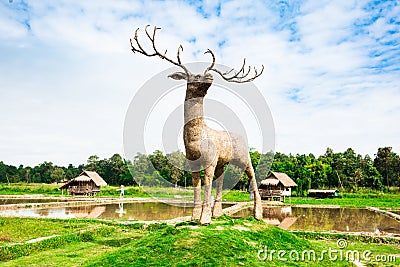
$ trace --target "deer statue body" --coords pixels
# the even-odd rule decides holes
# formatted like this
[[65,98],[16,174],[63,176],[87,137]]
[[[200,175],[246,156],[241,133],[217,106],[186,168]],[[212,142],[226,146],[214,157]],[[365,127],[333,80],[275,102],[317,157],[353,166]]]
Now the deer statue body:
[[[159,28],[154,27],[152,36],[148,31],[148,25],[145,30],[147,37],[151,40],[154,52],[150,54],[145,51],[140,44],[138,38],[138,29],[136,30],[134,38],[137,48],[131,39],[132,52],[138,52],[147,56],[157,56],[170,62],[182,68],[185,72],[176,72],[168,76],[176,80],[185,80],[187,85],[184,108],[184,127],[183,134],[186,156],[189,161],[192,172],[194,191],[194,207],[192,215],[192,220],[200,219],[200,224],[210,224],[212,216],[217,217],[222,215],[222,188],[224,176],[224,167],[229,164],[233,164],[238,166],[243,169],[250,180],[250,186],[253,191],[254,197],[254,217],[259,220],[262,219],[262,205],[256,182],[254,170],[251,163],[247,145],[242,136],[226,131],[218,131],[211,128],[206,125],[203,114],[203,100],[213,82],[213,77],[208,71],[213,71],[221,75],[222,78],[230,82],[235,82],[239,83],[250,82],[262,74],[264,66],[259,74],[255,68],[255,75],[249,79],[247,77],[251,70],[250,66],[245,72],[245,59],[242,66],[239,71],[228,76],[233,70],[224,73],[214,68],[215,62],[215,57],[211,49],[206,52],[211,54],[213,61],[203,74],[193,74],[181,63],[180,56],[180,52],[183,46],[178,46],[177,62],[166,57],[167,50],[163,54],[158,52],[155,45],[155,36],[156,32]],[[216,178],[216,196],[214,206],[212,210],[211,197],[212,182],[214,175]],[[204,169],[204,201],[201,200],[201,186],[200,171]]]

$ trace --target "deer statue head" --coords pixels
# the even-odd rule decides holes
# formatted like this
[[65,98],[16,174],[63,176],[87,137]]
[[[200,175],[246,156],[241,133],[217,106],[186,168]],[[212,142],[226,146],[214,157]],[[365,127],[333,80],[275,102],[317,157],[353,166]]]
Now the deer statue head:
[[[163,53],[160,53],[156,47],[155,42],[156,33],[160,28],[155,26],[151,35],[148,29],[149,25],[145,26],[145,32],[152,44],[153,52],[146,52],[140,43],[138,37],[139,28],[136,29],[134,37],[134,41],[130,38],[131,49],[133,53],[138,52],[149,57],[157,56],[183,69],[183,72],[176,72],[168,76],[169,77],[176,80],[186,80],[188,84],[187,93],[192,97],[204,97],[206,94],[208,89],[213,82],[213,77],[210,71],[213,71],[219,74],[225,81],[239,83],[244,83],[252,81],[258,77],[263,73],[264,68],[263,64],[260,72],[254,67],[254,76],[249,77],[252,68],[250,66],[246,68],[246,59],[243,60],[242,66],[237,72],[233,69],[227,72],[223,72],[215,68],[215,55],[209,48],[205,53],[205,54],[209,53],[212,57],[212,62],[210,66],[205,69],[204,73],[200,74],[192,74],[181,62],[180,54],[183,49],[182,45],[179,45],[177,52],[177,59],[176,61],[166,56],[167,50]],[[188,85],[193,84],[193,87]],[[135,40],[136,46],[134,44]]]

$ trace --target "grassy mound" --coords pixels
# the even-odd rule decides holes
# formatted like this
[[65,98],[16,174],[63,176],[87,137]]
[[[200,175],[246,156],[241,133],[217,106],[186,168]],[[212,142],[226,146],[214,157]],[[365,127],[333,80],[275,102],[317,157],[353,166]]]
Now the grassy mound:
[[149,234],[140,239],[125,245],[119,249],[97,259],[86,266],[318,266],[346,266],[347,263],[343,262],[321,264],[310,261],[304,262],[290,262],[273,258],[263,261],[258,258],[258,251],[262,249],[275,250],[295,250],[299,252],[312,249],[310,242],[278,228],[250,219],[233,220],[226,217],[208,226],[181,225],[177,226],[158,225],[155,229],[149,229]]
[[[0,266],[7,266],[319,266],[354,266],[349,261],[338,259],[332,261],[326,257],[321,260],[319,258],[324,250],[338,248],[337,240],[347,239],[349,250],[370,251],[373,255],[398,256],[393,262],[370,261],[368,266],[399,266],[400,262],[400,244],[395,240],[371,239],[361,239],[344,235],[309,233],[292,233],[256,220],[251,217],[244,219],[233,219],[227,216],[213,220],[213,224],[206,226],[199,226],[196,222],[181,223],[174,226],[163,224],[155,224],[145,225],[141,223],[121,224],[116,221],[76,219],[70,220],[17,218],[1,218],[0,223],[0,235],[2,239],[0,246]],[[288,253],[292,251],[300,254],[306,251],[315,251],[316,258],[309,257],[294,259]],[[33,243],[25,241],[48,236],[54,237]],[[285,255],[278,255],[279,251],[286,251]]]

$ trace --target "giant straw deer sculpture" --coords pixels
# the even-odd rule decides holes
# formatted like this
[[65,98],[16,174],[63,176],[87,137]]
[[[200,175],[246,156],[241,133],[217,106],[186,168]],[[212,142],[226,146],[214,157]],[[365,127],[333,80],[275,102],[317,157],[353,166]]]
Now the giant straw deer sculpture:
[[[209,49],[204,53],[209,53],[212,57],[212,62],[208,68],[201,74],[192,74],[182,63],[180,57],[180,52],[184,50],[181,44],[178,48],[176,61],[166,56],[167,52],[160,53],[156,47],[155,41],[156,33],[159,28],[154,27],[152,34],[148,29],[149,25],[145,26],[145,32],[152,45],[152,52],[147,52],[140,43],[138,37],[139,27],[135,32],[134,39],[130,39],[131,49],[134,53],[139,53],[149,57],[157,56],[183,69],[184,72],[175,72],[167,77],[177,80],[186,80],[187,85],[184,108],[184,127],[183,136],[186,153],[186,157],[189,161],[192,172],[194,191],[194,207],[192,215],[192,220],[199,219],[201,224],[209,224],[211,221],[211,215],[217,217],[222,215],[222,191],[224,168],[229,163],[235,164],[244,170],[250,180],[250,186],[253,191],[254,197],[254,217],[259,220],[262,219],[262,205],[256,182],[254,170],[252,166],[247,146],[242,137],[226,131],[217,131],[207,126],[204,120],[203,111],[203,100],[206,95],[208,90],[213,82],[213,77],[210,71],[216,72],[225,80],[229,82],[244,83],[252,81],[263,73],[264,65],[259,73],[254,67],[254,75],[250,78],[251,67],[245,68],[245,58],[241,69],[236,72],[233,70],[224,73],[215,68],[215,54]],[[213,211],[211,211],[211,198],[212,180],[215,174],[216,179],[216,197]],[[200,170],[204,168],[204,202],[201,201],[201,187]]]

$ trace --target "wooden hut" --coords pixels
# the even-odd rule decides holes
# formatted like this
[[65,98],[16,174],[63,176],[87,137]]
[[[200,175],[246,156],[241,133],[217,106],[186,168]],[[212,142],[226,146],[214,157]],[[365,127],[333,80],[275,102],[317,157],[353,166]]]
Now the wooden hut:
[[291,196],[291,188],[298,186],[287,174],[278,172],[271,172],[267,178],[261,181],[259,188],[260,195],[262,199],[271,199],[273,200],[278,199],[280,200],[286,196]]
[[71,180],[58,189],[61,189],[59,190],[67,189],[67,193],[68,192],[72,195],[95,195],[95,194],[100,192],[101,185],[102,186],[108,185],[107,184],[100,175],[93,171],[83,171],[79,176]]

